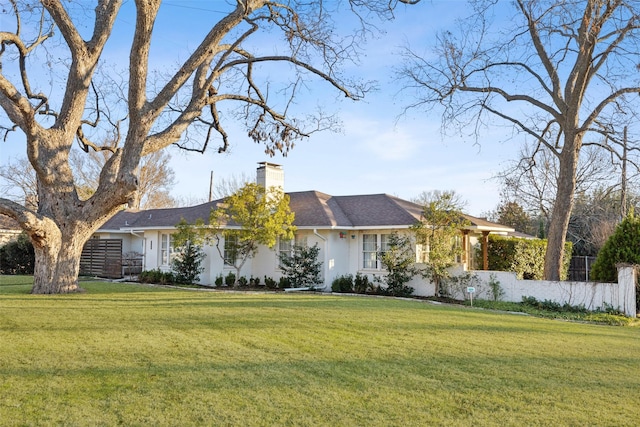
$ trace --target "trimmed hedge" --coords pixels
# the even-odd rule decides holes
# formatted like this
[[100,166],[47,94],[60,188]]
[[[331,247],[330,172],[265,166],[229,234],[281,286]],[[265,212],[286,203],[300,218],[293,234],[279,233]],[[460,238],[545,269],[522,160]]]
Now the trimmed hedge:
[[[544,276],[544,260],[547,244],[547,239],[529,239],[508,237],[489,235],[488,254],[488,258],[489,270],[498,271],[508,271],[515,272],[519,279],[536,280],[542,280]],[[566,242],[565,247],[565,252],[561,279],[566,280],[572,251],[572,242]],[[477,250],[477,262],[482,265],[482,252]]]

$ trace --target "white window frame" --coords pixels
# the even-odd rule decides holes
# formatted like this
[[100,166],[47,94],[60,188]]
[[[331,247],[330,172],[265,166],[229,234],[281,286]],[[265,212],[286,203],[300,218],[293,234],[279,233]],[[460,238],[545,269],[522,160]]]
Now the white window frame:
[[288,239],[278,238],[278,247],[276,255],[276,261],[278,269],[281,269],[280,256],[281,253],[286,253],[289,255],[291,255],[294,246],[307,246],[307,236],[301,237],[296,234],[293,239]]
[[230,261],[231,255],[227,253],[231,250],[228,246],[228,242],[235,240],[235,244],[237,247],[238,238],[237,234],[228,234],[228,233],[224,235],[224,238],[223,263],[225,267],[233,267],[238,259],[238,254],[236,251],[236,258],[231,264]]
[[[427,238],[423,244],[416,244],[416,263],[428,263],[430,258],[430,247],[429,238]],[[462,247],[464,237],[461,235],[455,235],[452,240],[452,245],[458,249]],[[455,255],[453,260],[454,264],[462,264],[465,254],[463,253],[459,253]]]
[[172,233],[161,233],[160,238],[159,253],[160,251],[160,265],[163,266],[169,267],[177,254],[176,249],[174,246],[174,241]]
[[391,233],[363,233],[361,241],[360,252],[361,268],[364,270],[383,270],[384,268],[378,256],[378,252],[385,252],[388,248],[388,240]]

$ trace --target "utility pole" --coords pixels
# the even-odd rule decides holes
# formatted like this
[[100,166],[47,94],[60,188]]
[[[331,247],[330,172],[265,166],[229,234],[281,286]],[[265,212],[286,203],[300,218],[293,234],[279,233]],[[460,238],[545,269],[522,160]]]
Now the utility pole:
[[210,203],[212,201],[213,191],[213,171],[211,171],[210,176],[210,184],[209,193],[209,197],[208,199]]
[[626,201],[627,195],[627,150],[628,152],[627,143],[627,126],[625,126],[623,136],[623,147],[622,166],[621,189],[621,196],[620,207],[621,221],[625,218],[627,214],[627,199]]

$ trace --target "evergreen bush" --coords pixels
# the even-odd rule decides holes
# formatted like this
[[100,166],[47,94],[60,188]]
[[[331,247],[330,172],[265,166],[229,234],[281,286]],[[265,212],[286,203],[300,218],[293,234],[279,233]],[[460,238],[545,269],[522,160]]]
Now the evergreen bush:
[[187,240],[178,252],[176,257],[172,262],[172,268],[175,274],[175,279],[178,283],[187,284],[192,284],[198,281],[200,275],[204,270],[202,263],[205,255],[200,245],[195,244],[188,240]]
[[333,280],[332,285],[332,292],[341,293],[349,293],[354,291],[353,276],[349,274],[347,275],[343,275],[338,277]]
[[278,282],[278,288],[280,289],[284,289],[292,287],[290,281],[287,277],[281,277]]
[[363,294],[372,291],[372,284],[369,280],[369,276],[359,273],[357,273],[354,280],[353,287],[353,291],[356,293]]
[[283,276],[287,278],[291,286],[296,288],[301,287],[311,287],[322,283],[321,273],[322,263],[318,258],[320,249],[317,244],[310,247],[298,245],[294,245],[290,255],[283,252],[279,254],[281,268]]
[[0,247],[0,274],[15,275],[28,275],[33,274],[34,270],[35,260],[34,248],[26,233],[21,233],[16,240],[7,243]]
[[616,264],[621,263],[640,264],[640,218],[636,217],[632,211],[617,227],[614,232],[605,243],[599,252],[591,270],[591,278],[596,281],[603,282],[617,282],[617,271]]
[[378,257],[388,273],[382,276],[376,276],[375,280],[382,284],[383,293],[393,296],[407,297],[413,293],[414,288],[407,285],[418,272],[415,266],[415,256],[409,236],[401,235],[397,233],[393,233],[389,235],[386,250],[378,252]]
[[164,272],[159,269],[154,269],[150,270],[145,270],[141,272],[138,276],[138,281],[141,283],[160,284],[167,285],[174,284],[176,280],[174,274],[171,272]]
[[278,284],[274,279],[265,275],[264,278],[265,287],[268,289],[276,289]]
[[225,285],[229,287],[233,287],[235,283],[236,279],[236,275],[232,272],[230,272],[225,276],[224,281]]

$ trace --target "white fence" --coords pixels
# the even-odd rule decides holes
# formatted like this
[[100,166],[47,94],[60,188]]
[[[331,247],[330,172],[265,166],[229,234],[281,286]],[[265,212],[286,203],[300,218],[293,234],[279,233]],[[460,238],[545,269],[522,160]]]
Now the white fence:
[[[459,277],[469,276],[473,279],[466,281],[460,281],[455,285],[449,287],[453,298],[460,299],[469,298],[466,292],[468,285],[475,288],[474,298],[489,299],[493,298],[490,282],[497,283],[503,294],[499,300],[514,302],[521,302],[524,296],[533,297],[540,301],[548,300],[563,304],[567,303],[573,306],[583,305],[589,310],[603,309],[607,306],[617,309],[631,317],[636,317],[636,267],[631,265],[618,265],[618,283],[604,283],[586,282],[521,280],[517,279],[515,273],[496,271],[465,271],[458,269],[454,271],[453,275]],[[423,296],[434,296],[436,287],[431,283],[416,278],[409,285],[414,287],[414,295]]]

